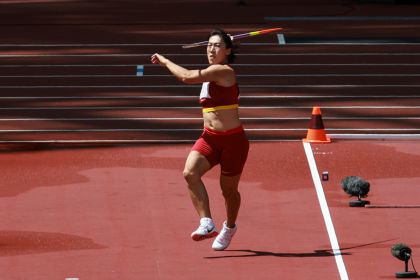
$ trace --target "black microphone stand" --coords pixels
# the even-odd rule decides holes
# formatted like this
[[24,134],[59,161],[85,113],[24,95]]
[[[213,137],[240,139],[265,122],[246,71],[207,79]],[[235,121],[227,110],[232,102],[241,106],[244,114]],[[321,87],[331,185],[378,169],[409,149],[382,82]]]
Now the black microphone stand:
[[406,253],[404,258],[405,266],[405,271],[403,272],[397,272],[396,274],[396,278],[418,278],[418,276],[417,272],[413,271],[408,271],[408,262],[410,258],[410,254]]

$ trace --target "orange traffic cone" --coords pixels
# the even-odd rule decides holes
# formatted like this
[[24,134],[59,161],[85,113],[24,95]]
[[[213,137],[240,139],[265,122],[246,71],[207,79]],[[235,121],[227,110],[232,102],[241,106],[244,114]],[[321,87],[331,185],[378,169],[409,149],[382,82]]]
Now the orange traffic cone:
[[322,116],[321,111],[319,107],[313,107],[312,115],[311,120],[309,124],[309,128],[307,133],[307,137],[303,140],[304,142],[319,143],[329,143],[332,141],[326,135],[322,119]]

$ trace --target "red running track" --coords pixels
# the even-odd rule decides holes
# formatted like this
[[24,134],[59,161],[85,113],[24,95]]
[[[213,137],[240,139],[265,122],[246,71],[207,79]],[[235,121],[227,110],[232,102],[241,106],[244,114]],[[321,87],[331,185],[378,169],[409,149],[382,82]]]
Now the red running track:
[[[243,202],[238,222],[239,230],[229,249],[223,252],[213,252],[210,241],[194,242],[188,237],[199,222],[188,196],[181,172],[190,145],[166,145],[131,147],[43,150],[9,153],[3,153],[0,159],[2,170],[1,198],[0,265],[4,279],[64,279],[69,276],[84,279],[212,279],[216,278],[243,279],[307,279],[308,274],[318,279],[340,279],[311,176],[302,143],[298,142],[253,143],[240,187],[243,198]],[[359,209],[347,207],[349,199],[339,185],[340,179],[350,175],[360,175],[371,183],[371,191],[368,198],[372,204],[389,205],[419,205],[420,146],[417,142],[345,141],[312,146],[319,171],[329,171],[330,180],[323,185],[349,279],[391,279],[396,271],[403,269],[403,264],[391,256],[390,247],[399,241],[411,245],[415,256],[420,247],[418,232],[418,209]],[[224,216],[224,206],[218,184],[218,167],[205,176],[215,219],[220,226]]]

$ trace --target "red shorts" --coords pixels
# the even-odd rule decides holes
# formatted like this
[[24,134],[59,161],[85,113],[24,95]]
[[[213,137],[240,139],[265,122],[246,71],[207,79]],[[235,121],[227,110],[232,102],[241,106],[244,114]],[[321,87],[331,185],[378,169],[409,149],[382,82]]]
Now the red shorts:
[[233,176],[241,174],[245,164],[248,154],[249,146],[249,142],[242,126],[236,128],[226,131],[216,131],[206,128],[205,128],[199,139],[195,143],[191,150],[197,151],[206,157],[212,167],[220,163],[222,175]]

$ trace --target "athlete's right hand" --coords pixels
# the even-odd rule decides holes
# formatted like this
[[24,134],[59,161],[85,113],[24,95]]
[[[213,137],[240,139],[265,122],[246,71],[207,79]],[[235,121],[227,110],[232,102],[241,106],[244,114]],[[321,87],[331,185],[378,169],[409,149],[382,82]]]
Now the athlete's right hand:
[[168,60],[163,56],[157,53],[156,53],[151,56],[151,61],[154,65],[155,64],[165,65],[165,61]]

